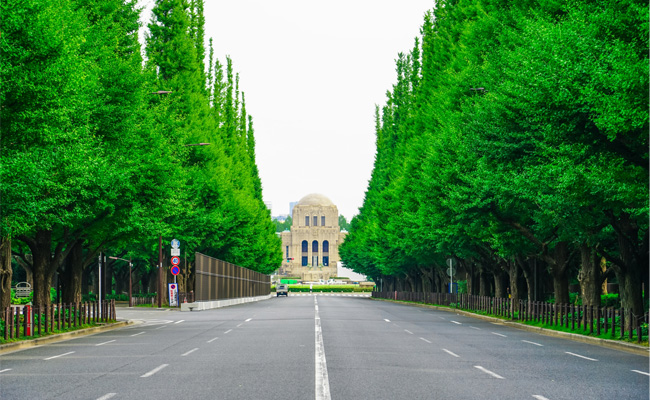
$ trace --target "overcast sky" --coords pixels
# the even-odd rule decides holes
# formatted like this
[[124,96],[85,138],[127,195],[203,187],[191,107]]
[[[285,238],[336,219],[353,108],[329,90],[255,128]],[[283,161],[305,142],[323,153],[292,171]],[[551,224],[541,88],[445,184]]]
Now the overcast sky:
[[[240,74],[240,89],[245,92],[247,112],[252,115],[255,129],[257,162],[263,186],[264,201],[272,204],[272,215],[289,214],[289,203],[311,193],[320,193],[330,198],[349,221],[362,204],[374,161],[375,150],[374,105],[384,106],[387,92],[396,81],[395,60],[399,52],[410,52],[422,24],[424,13],[435,5],[432,0],[331,0],[326,2],[303,0],[205,0],[206,40],[212,37],[215,54],[223,63],[227,54],[232,58],[234,70]],[[143,0],[150,7],[154,0]]]

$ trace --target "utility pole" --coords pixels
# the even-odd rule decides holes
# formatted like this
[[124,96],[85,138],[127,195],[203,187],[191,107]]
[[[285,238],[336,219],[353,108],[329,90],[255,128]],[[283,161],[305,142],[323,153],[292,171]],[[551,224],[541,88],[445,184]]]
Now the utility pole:
[[162,295],[163,297],[162,290],[162,239],[162,235],[160,235],[159,238],[159,252],[158,285],[158,308],[162,308]]

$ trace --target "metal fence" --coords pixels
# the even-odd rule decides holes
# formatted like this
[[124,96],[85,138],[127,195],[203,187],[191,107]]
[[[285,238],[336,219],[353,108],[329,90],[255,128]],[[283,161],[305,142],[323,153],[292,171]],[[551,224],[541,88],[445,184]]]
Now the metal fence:
[[270,289],[271,283],[270,276],[220,260],[199,253],[195,253],[196,266],[195,283],[195,299],[198,301],[206,301],[261,296],[270,294]]
[[51,304],[47,306],[31,306],[31,314],[27,306],[11,306],[2,311],[2,333],[5,340],[23,337],[53,333],[63,331],[83,325],[116,321],[115,300],[100,302],[85,302],[66,304]]
[[643,327],[647,330],[649,318],[648,311],[643,315],[635,315],[628,309],[609,307],[599,307],[568,304],[559,304],[543,302],[529,302],[525,300],[514,302],[508,298],[498,298],[465,294],[449,293],[405,292],[391,291],[389,292],[373,292],[371,297],[401,301],[419,302],[426,304],[449,306],[468,311],[480,313],[526,322],[530,321],[551,327],[555,327],[574,332],[594,334],[599,335],[608,334],[613,338],[627,338],[641,342],[648,334]]

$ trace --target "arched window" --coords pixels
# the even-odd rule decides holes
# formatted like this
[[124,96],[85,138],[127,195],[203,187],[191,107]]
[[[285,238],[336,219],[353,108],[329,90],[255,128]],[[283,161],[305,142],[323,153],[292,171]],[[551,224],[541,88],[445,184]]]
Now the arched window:
[[307,216],[305,218],[305,226],[309,226],[310,218],[311,217]]
[[313,226],[317,226],[318,224],[318,218],[317,216],[313,216]]
[[303,240],[302,243],[302,252],[304,253],[308,252],[308,242],[305,240]]
[[329,252],[329,243],[326,239],[324,242],[323,240],[323,246],[322,244],[323,252],[325,253]]
[[312,251],[313,253],[317,253],[318,251],[318,246],[319,248],[318,241],[317,242],[316,240],[312,242]]

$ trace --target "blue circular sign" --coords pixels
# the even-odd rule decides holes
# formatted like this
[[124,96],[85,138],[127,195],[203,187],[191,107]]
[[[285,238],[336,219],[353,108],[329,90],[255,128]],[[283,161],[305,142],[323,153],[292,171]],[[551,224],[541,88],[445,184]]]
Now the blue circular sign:
[[180,273],[180,269],[179,267],[175,265],[176,266],[172,266],[171,271],[172,275],[178,275]]

